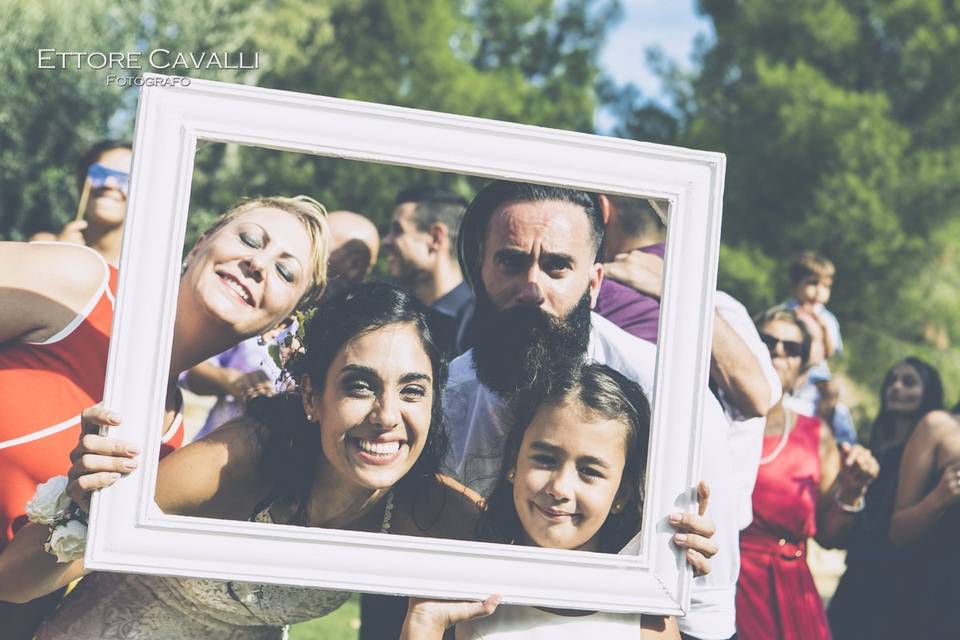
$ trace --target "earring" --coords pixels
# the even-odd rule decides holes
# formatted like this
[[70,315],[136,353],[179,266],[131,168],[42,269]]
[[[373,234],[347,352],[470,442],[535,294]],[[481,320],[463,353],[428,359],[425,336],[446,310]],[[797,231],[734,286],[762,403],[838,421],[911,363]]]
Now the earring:
[[619,501],[615,501],[617,502],[614,502],[612,507],[611,512],[615,514],[619,514],[623,509],[624,508],[624,504]]
[[307,414],[306,412],[306,418],[308,422],[313,422],[313,418],[312,414],[308,412]]
[[507,472],[506,477],[508,481],[508,482],[512,483],[514,481],[515,477],[515,470],[512,469]]

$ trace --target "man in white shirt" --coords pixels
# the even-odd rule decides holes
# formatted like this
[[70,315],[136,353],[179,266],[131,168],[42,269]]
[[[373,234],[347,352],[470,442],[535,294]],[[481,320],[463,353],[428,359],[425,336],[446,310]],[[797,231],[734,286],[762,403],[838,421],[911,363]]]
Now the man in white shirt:
[[[640,384],[651,396],[656,349],[591,312],[602,281],[603,268],[599,261],[604,232],[602,216],[596,198],[575,190],[499,181],[490,184],[477,195],[464,216],[458,239],[460,265],[476,296],[474,348],[452,362],[444,406],[452,446],[444,469],[482,494],[489,492],[500,470],[502,447],[508,423],[504,410],[514,397],[541,389],[585,357],[611,365]],[[716,542],[722,550],[709,574],[695,583],[689,620],[700,620],[691,627],[693,636],[711,639],[730,638],[734,633],[734,594],[739,563],[735,495],[731,485],[726,443],[728,423],[716,399],[704,389],[705,451],[703,476],[712,488],[710,515],[717,523]],[[688,557],[695,564],[716,545],[694,532],[681,544],[694,550]]]
[[[769,353],[745,307],[726,292],[717,291],[714,296],[715,314],[711,350],[711,385],[730,423],[728,442],[739,511],[739,529],[745,529],[752,521],[752,495],[760,460],[766,413],[782,398],[781,384],[772,364]],[[663,252],[650,252],[651,247],[663,247],[666,237],[665,203],[646,199],[604,195],[599,198],[606,222],[604,281],[605,294],[601,292],[597,311],[628,332],[639,337],[657,335],[659,319],[658,307],[662,292]],[[610,281],[624,285],[618,292]]]
[[[733,470],[739,505],[738,528],[743,531],[752,521],[752,494],[756,479],[762,448],[766,415],[756,416],[744,415],[735,403],[724,394],[724,390],[721,386],[718,390],[718,396],[731,425],[729,444],[732,459],[737,462]],[[778,402],[782,394],[781,384],[770,358],[769,351],[760,339],[759,334],[745,307],[729,294],[717,291],[714,298],[716,311],[748,349],[757,362],[770,389],[769,409]]]

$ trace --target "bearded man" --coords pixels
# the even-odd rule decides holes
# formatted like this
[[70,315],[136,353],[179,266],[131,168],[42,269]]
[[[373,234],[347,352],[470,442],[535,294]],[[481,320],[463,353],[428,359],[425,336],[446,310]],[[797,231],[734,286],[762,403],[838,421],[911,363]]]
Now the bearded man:
[[[490,493],[500,472],[510,404],[518,398],[562,383],[568,373],[584,359],[605,363],[639,384],[651,398],[657,347],[627,333],[593,311],[603,278],[604,219],[597,196],[566,188],[498,181],[488,184],[468,206],[457,237],[461,269],[476,298],[473,333],[474,347],[452,362],[443,405],[452,448],[445,462],[445,471],[485,497]],[[729,484],[731,465],[725,452],[728,423],[717,400],[704,388],[704,450],[718,453],[705,456],[703,477],[712,486],[709,514],[717,523],[716,539],[707,538],[714,525],[693,514],[685,514],[680,528],[690,532],[675,539],[675,543],[688,549],[687,558],[699,574],[708,569],[717,545],[723,551],[710,574],[695,580],[690,612],[679,624],[686,638],[726,639],[735,635],[734,595],[739,562],[735,496]]]

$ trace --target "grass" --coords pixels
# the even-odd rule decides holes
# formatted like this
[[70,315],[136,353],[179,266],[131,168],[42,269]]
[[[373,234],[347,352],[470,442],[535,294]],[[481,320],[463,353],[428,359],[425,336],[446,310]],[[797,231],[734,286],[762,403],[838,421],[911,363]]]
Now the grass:
[[290,640],[356,640],[358,636],[359,623],[359,596],[355,593],[344,605],[327,616],[292,626],[290,632]]

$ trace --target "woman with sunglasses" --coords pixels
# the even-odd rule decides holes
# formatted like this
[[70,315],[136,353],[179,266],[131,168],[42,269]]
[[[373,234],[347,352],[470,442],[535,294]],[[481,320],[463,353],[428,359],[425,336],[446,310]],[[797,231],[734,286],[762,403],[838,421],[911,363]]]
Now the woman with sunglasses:
[[[22,574],[7,544],[16,532],[37,537],[40,558],[47,527],[27,524],[26,505],[40,483],[67,472],[81,433],[80,412],[102,399],[118,271],[90,248],[60,244],[0,242],[0,380],[0,586],[13,589]],[[178,446],[182,438],[177,375],[238,342],[274,326],[299,305],[317,300],[325,287],[329,236],[322,206],[308,198],[258,198],[237,206],[221,216],[188,253],[180,283],[165,416],[164,453]],[[16,606],[0,601],[4,638],[29,638],[40,616],[56,602],[56,596]],[[83,486],[91,478],[74,478],[71,484]]]
[[79,202],[74,219],[66,224],[57,237],[59,241],[89,246],[100,254],[112,265],[118,264],[126,210],[130,168],[132,159],[132,148],[129,142],[114,140],[104,140],[94,145],[81,157],[77,179]]
[[809,360],[811,339],[805,325],[792,311],[775,307],[761,316],[756,323],[785,391],[784,397],[767,413],[761,461],[753,496],[754,521],[741,534],[741,568],[736,599],[738,637],[744,640],[779,638],[783,640],[826,640],[830,638],[824,609],[805,558],[807,537],[814,536],[819,543],[830,547],[852,528],[856,513],[863,509],[865,491],[878,472],[878,464],[869,451],[857,445],[844,444],[839,450],[830,429],[815,416],[799,415],[792,406],[789,391],[794,388]]
[[[886,373],[881,387],[880,410],[870,431],[870,448],[881,464],[879,476],[870,486],[865,497],[866,505],[843,544],[847,551],[845,572],[830,603],[828,615],[834,640],[867,639],[876,640],[911,637],[947,637],[951,634],[925,635],[918,631],[924,583],[929,583],[929,578],[921,578],[918,549],[913,548],[898,549],[891,541],[891,521],[899,479],[907,477],[910,482],[918,476],[914,471],[923,469],[918,460],[910,460],[905,453],[908,440],[915,443],[910,434],[924,432],[928,413],[931,418],[948,415],[938,409],[943,408],[943,389],[938,370],[918,358],[909,357],[897,363]],[[905,466],[901,472],[901,459]]]

